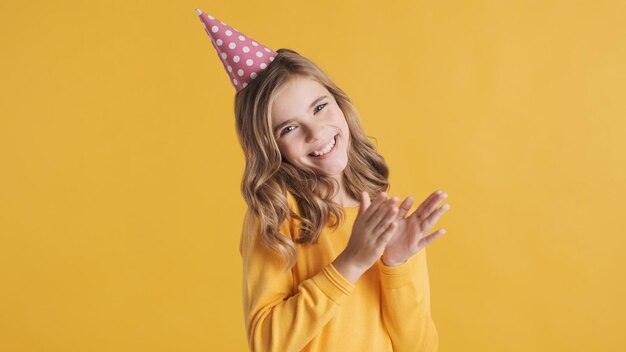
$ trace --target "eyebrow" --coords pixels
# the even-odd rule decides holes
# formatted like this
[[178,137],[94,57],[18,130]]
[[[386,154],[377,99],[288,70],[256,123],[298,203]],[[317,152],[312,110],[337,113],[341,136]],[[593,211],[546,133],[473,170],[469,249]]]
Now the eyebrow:
[[[282,128],[284,126],[294,121],[295,119],[292,118],[285,121],[274,127],[273,130],[274,134],[276,134],[278,130]],[[317,98],[310,104],[309,109],[311,109],[321,100],[325,98],[328,98],[328,95],[323,95]]]

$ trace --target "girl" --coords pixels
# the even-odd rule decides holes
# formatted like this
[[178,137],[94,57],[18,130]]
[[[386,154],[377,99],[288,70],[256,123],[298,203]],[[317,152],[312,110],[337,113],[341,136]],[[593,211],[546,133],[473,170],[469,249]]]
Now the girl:
[[425,236],[450,205],[437,206],[447,195],[442,191],[433,192],[411,215],[412,198],[408,197],[397,207],[398,197],[388,198],[388,169],[384,160],[361,128],[357,112],[347,95],[313,62],[289,49],[271,50],[212,17],[197,11],[236,89],[235,108],[237,134],[245,155],[246,163],[241,190],[248,206],[244,221],[240,249],[243,260],[243,304],[249,347],[256,351],[437,351],[438,335],[430,313],[429,282],[424,248],[446,231],[440,230]]

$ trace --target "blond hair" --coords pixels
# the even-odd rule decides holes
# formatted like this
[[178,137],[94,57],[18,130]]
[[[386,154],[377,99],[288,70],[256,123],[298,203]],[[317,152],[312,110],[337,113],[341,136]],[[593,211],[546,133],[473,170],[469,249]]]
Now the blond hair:
[[[298,243],[316,243],[324,227],[328,224],[335,230],[344,219],[343,208],[330,199],[338,188],[337,181],[331,177],[316,174],[310,170],[297,168],[282,158],[271,127],[271,108],[278,89],[290,79],[298,76],[314,79],[326,88],[334,97],[346,119],[350,134],[348,148],[348,161],[342,178],[347,192],[353,199],[360,199],[360,192],[367,191],[372,197],[388,188],[388,168],[384,160],[361,127],[358,113],[345,92],[338,87],[324,71],[311,61],[291,49],[279,49],[273,62],[235,96],[236,131],[245,156],[245,169],[241,185],[241,191],[250,211],[254,213],[260,224],[260,237],[262,242],[282,255],[287,269],[295,265],[296,253],[295,244],[289,236],[281,235],[279,228],[285,219],[294,218],[300,223]],[[292,211],[289,206],[287,192],[292,194],[298,206],[299,214]]]

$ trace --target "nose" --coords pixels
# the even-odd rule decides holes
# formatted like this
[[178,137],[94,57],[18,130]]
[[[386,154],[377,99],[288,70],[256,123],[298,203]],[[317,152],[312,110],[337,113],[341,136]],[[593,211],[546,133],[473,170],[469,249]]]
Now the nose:
[[318,123],[313,122],[309,123],[305,126],[307,131],[306,140],[306,142],[313,142],[318,140],[323,137],[324,126],[323,125],[319,123]]

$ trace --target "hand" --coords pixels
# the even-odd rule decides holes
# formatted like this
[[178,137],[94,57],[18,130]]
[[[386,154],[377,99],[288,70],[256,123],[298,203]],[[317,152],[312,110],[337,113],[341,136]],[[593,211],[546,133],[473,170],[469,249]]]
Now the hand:
[[388,200],[386,195],[383,191],[370,205],[369,195],[365,192],[361,192],[361,202],[359,210],[353,226],[351,236],[345,249],[335,260],[333,264],[337,270],[347,279],[353,283],[380,258],[389,240],[392,236],[398,224],[397,215],[399,210],[395,205],[398,199],[394,197]]
[[436,191],[429,196],[411,215],[405,218],[405,216],[410,209],[413,202],[412,197],[407,197],[400,206],[398,216],[398,226],[391,240],[388,242],[382,257],[383,264],[390,266],[395,266],[403,263],[415,254],[441,236],[445,234],[445,230],[441,229],[432,233],[425,238],[425,235],[446,211],[451,207],[448,203],[436,209],[438,203],[447,197],[446,193],[442,191]]

